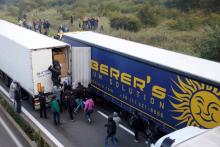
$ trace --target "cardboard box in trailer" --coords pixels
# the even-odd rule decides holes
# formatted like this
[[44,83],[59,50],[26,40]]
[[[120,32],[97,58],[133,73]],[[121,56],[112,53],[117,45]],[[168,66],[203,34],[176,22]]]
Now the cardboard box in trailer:
[[[3,74],[8,78],[18,81],[23,89],[33,97],[38,96],[38,90],[39,86],[43,87],[45,92],[47,93],[51,92],[53,85],[51,78],[51,73],[48,69],[49,66],[53,64],[53,60],[55,59],[59,60],[61,64],[65,64],[65,66],[62,66],[62,75],[64,78],[67,74],[68,62],[67,51],[68,45],[62,42],[48,37],[27,29],[21,27],[3,20],[0,20],[0,27],[1,25],[0,33],[0,52],[1,50],[0,59],[0,65],[1,75]],[[58,54],[60,55],[58,58]]]
[[161,129],[167,132],[169,132],[188,126],[197,126],[205,128],[212,128],[220,125],[220,73],[220,63],[215,62],[186,55],[130,41],[92,32],[75,32],[62,35],[62,40],[72,45],[72,48],[91,48],[91,81],[93,86],[102,97],[114,103],[120,107],[130,112],[137,110],[141,115],[144,120],[152,122]]

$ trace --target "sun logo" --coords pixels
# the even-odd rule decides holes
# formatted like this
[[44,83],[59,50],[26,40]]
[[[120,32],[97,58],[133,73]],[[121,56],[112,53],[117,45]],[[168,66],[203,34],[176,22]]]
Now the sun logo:
[[176,125],[177,126],[185,123],[188,126],[197,126],[207,128],[212,128],[220,125],[220,101],[219,97],[220,95],[220,91],[218,88],[202,83],[197,82],[197,81],[186,78],[183,81],[178,75],[178,83],[174,81],[173,81],[176,86],[177,86],[175,90],[172,86],[171,86],[174,96],[171,97],[178,101],[177,103],[173,101],[170,101],[170,103],[175,109],[176,110],[170,110],[178,115],[179,116],[173,116],[173,118],[181,122]]

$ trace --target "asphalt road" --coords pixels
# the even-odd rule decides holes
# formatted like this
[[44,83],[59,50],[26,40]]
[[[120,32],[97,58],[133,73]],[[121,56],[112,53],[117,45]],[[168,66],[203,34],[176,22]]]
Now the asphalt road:
[[[61,113],[61,121],[62,125],[60,126],[54,126],[53,123],[53,117],[51,112],[48,108],[47,113],[50,119],[44,119],[39,117],[39,112],[37,112],[33,111],[29,104],[27,102],[23,102],[23,105],[37,120],[54,135],[54,137],[58,139],[65,147],[104,147],[104,140],[106,133],[106,128],[103,126],[107,123],[107,119],[100,114],[99,111],[103,112],[102,108],[97,107],[92,115],[92,122],[90,125],[87,121],[82,110],[77,114],[74,114],[74,121],[70,121],[69,114],[65,111]],[[143,136],[140,137],[141,139],[139,143],[135,143],[134,140],[134,136],[129,133],[120,127],[119,127],[117,131],[117,137],[119,141],[119,146],[122,147],[146,147],[146,144],[144,144],[144,140]],[[105,110],[105,114],[109,114],[106,112]]]
[[28,147],[30,146],[27,142],[23,137],[11,123],[4,114],[0,108],[0,147]]
[[[106,129],[104,126],[107,122],[107,118],[100,114],[100,112],[102,112],[107,115],[111,114],[114,111],[109,107],[100,107],[96,106],[94,113],[92,115],[92,123],[90,124],[88,123],[82,110],[77,114],[74,114],[74,121],[70,121],[69,115],[68,115],[67,111],[65,111],[61,113],[61,121],[62,125],[60,126],[54,126],[53,121],[53,117],[50,109],[48,107],[47,112],[49,118],[47,119],[40,118],[39,113],[39,111],[34,111],[28,101],[22,101],[22,106],[24,106],[26,110],[40,122],[54,137],[66,147],[104,147],[104,141],[106,134]],[[140,142],[136,143],[134,141],[134,136],[132,135],[127,131],[126,130],[119,127],[117,130],[117,137],[119,141],[119,147],[144,147],[148,146],[144,143],[144,137],[145,136],[141,135],[140,140]]]

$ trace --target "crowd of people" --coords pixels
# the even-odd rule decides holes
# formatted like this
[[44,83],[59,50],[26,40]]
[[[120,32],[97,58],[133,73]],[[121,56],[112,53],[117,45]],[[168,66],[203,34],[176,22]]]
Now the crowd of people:
[[[82,109],[86,119],[89,124],[91,124],[92,120],[91,116],[94,110],[95,105],[93,100],[94,94],[93,92],[94,90],[90,83],[86,89],[80,82],[79,82],[76,88],[74,88],[66,83],[65,82],[61,83],[60,77],[61,73],[61,69],[60,65],[58,61],[55,62],[48,68],[52,74],[53,88],[51,93],[47,94],[44,92],[44,88],[41,88],[38,96],[40,104],[40,118],[48,119],[47,110],[47,98],[51,96],[51,100],[49,104],[53,115],[53,122],[55,126],[61,125],[60,114],[65,111],[68,112],[70,120],[73,121],[74,117],[73,113],[78,114]],[[117,112],[113,112],[113,114],[109,115],[107,123],[105,126],[107,129],[104,144],[105,142],[105,147],[109,147],[109,141],[110,139],[114,147],[118,147],[119,141],[117,137],[117,130],[121,122],[121,118],[119,116]],[[19,113],[21,112],[21,90],[19,82],[13,81],[10,86],[9,95],[14,101],[13,105],[15,110]],[[142,121],[137,111],[134,111],[132,115],[129,120],[131,126],[135,135],[134,142],[139,142],[139,132],[141,131]],[[152,128],[148,128],[146,133],[147,137],[146,142],[148,145],[151,141],[152,131],[148,131]]]
[[79,28],[81,28],[83,30],[93,30],[94,31],[98,28],[99,24],[99,20],[93,17],[89,18],[88,17],[84,17],[83,21],[79,23]]
[[[31,23],[32,22],[28,21],[27,16],[28,15],[24,14],[20,17],[18,17],[18,25],[34,31],[45,35],[48,35],[50,30],[51,24],[49,21],[50,20],[42,19],[36,19]],[[82,21],[79,22],[79,28],[83,30],[89,30],[96,31],[98,29],[99,25],[99,20],[97,18],[91,17],[84,17]],[[60,24],[57,30],[58,34],[59,33],[69,32],[70,30],[68,26],[69,25],[64,24]],[[70,25],[73,25],[74,19],[74,18],[72,15],[70,18]],[[100,30],[100,31],[104,31],[103,25],[101,25]]]
[[49,21],[44,19],[34,20],[32,23],[32,24],[27,20],[27,16],[25,13],[22,17],[18,17],[18,25],[24,27],[28,29],[33,30],[36,32],[46,35],[48,35],[50,27],[50,25],[51,25]]

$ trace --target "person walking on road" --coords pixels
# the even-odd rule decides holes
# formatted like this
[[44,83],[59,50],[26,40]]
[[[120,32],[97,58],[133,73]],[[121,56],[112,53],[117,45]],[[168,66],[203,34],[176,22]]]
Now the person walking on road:
[[135,139],[134,142],[139,142],[139,133],[141,124],[141,120],[139,115],[138,115],[137,111],[134,111],[131,119],[131,125],[133,129],[135,135]]
[[84,111],[86,116],[89,123],[91,123],[91,115],[93,111],[94,107],[94,100],[93,102],[92,98],[88,99],[87,99],[85,103]]
[[73,111],[76,104],[75,105],[76,102],[75,101],[76,93],[75,95],[76,92],[75,91],[71,91],[70,96],[68,98],[68,112],[71,120],[73,121]]
[[60,108],[58,103],[56,99],[56,97],[57,96],[53,95],[51,103],[50,102],[51,109],[53,113],[53,117],[54,123],[56,126],[60,124]]
[[[113,112],[113,120],[115,121],[117,129],[119,126],[120,121],[121,123],[121,118],[119,117],[117,112]],[[116,136],[115,137],[115,138],[118,143],[118,140]]]
[[42,118],[44,114],[44,119],[45,118],[47,118],[46,109],[46,96],[44,92],[42,91],[38,93],[40,94],[38,95],[40,103],[40,118]]
[[114,121],[112,116],[109,116],[108,119],[108,123],[104,125],[106,126],[104,127],[107,127],[107,134],[105,138],[105,147],[109,147],[109,139],[111,138],[112,143],[114,147],[118,147],[118,145],[116,137],[115,137],[117,129],[115,121]]

